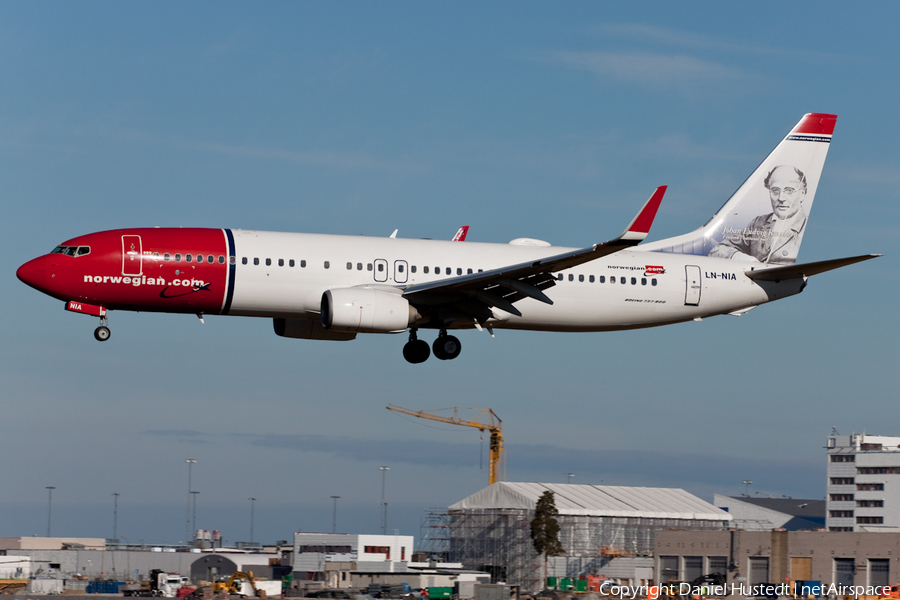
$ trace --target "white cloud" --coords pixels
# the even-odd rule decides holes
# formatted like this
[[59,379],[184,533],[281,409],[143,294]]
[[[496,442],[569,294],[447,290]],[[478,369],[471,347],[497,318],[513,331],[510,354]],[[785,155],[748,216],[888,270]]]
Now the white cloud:
[[689,84],[704,81],[736,80],[743,77],[742,73],[718,63],[686,55],[672,55],[652,53],[594,52],[551,51],[539,54],[539,59],[551,64],[558,64],[568,68],[588,71],[599,75],[610,76],[635,83],[650,84]]

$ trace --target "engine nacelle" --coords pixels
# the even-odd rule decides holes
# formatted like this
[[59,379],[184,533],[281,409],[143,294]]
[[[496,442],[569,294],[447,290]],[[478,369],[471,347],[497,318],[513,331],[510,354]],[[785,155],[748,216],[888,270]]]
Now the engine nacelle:
[[380,290],[353,287],[327,290],[323,295],[321,302],[321,315],[322,323],[327,330],[334,331],[369,333],[389,333],[403,331],[418,318],[418,313],[405,298],[398,294]]
[[356,334],[329,330],[324,328],[320,320],[304,319],[295,319],[273,318],[273,324],[275,333],[282,337],[301,339],[343,341],[355,340]]

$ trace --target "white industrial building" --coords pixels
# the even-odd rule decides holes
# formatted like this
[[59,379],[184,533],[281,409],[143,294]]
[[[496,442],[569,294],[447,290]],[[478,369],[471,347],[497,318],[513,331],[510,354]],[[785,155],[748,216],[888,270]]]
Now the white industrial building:
[[900,533],[900,437],[874,436],[863,433],[843,436],[832,433],[827,440],[827,517],[826,524],[829,531],[846,532],[887,531]]
[[680,489],[589,485],[500,482],[493,484],[449,507],[447,513],[449,524],[449,559],[463,564],[466,568],[489,572],[495,580],[523,586],[524,591],[540,589],[543,561],[534,550],[530,536],[530,524],[538,498],[546,491],[553,491],[560,527],[560,537],[565,555],[553,561],[551,575],[573,577],[590,574],[603,575],[633,584],[652,579],[652,555],[655,532],[672,528],[722,530],[733,519],[728,513]]

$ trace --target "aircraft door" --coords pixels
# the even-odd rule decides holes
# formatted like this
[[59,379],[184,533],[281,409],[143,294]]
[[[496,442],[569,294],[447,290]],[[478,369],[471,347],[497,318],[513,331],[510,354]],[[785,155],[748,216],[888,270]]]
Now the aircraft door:
[[122,274],[126,276],[138,276],[142,275],[142,253],[141,240],[140,236],[134,235],[123,235],[122,238]]
[[694,306],[699,306],[701,291],[701,275],[700,266],[688,265],[685,267],[686,273],[686,286],[685,305]]
[[375,281],[380,282],[386,282],[388,277],[388,262],[384,259],[376,259],[374,262],[374,269],[373,273]]
[[400,260],[396,260],[394,264],[394,281],[397,283],[406,283],[408,279],[408,266],[406,261]]

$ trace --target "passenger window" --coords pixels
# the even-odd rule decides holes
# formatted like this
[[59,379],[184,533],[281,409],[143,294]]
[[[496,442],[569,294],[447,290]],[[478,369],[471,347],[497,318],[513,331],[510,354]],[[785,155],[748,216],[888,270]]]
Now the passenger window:
[[213,255],[208,255],[207,258],[207,262],[211,264],[214,263],[214,259],[215,260]]
[[631,283],[632,285],[636,285],[637,281],[638,280],[634,277],[631,278]]
[[186,262],[188,262],[188,263],[192,262],[192,255],[190,254],[186,254],[185,257]]
[[416,273],[417,269],[418,268],[414,265],[410,267],[411,269],[411,273]]
[[451,275],[452,273],[452,269],[449,267],[448,267],[445,269],[446,275]]
[[165,253],[163,258],[165,259],[163,260],[167,262],[170,261],[171,256],[169,253]]
[[301,260],[300,264],[301,268],[305,268],[307,265],[305,260]]
[[219,255],[218,258],[219,265],[220,264],[225,264],[225,258],[223,255]]
[[367,263],[367,271],[371,271],[370,272],[373,270],[373,266],[372,263]]
[[483,269],[478,269],[478,273],[484,272],[483,271]]
[[569,282],[574,281],[574,276],[573,274],[569,274],[568,277]]
[[620,283],[622,284],[626,284],[626,278],[624,277],[620,277]]
[[403,273],[404,271],[404,267],[401,263],[401,265],[398,265],[398,271],[399,273]]
[[652,279],[651,281],[651,285],[654,286],[658,285],[657,284],[657,280],[656,279]]
[[290,259],[289,262],[289,267],[294,267],[295,265],[295,261],[294,259]]
[[462,275],[462,268],[457,268],[457,275]]
[[266,258],[265,261],[266,266],[271,266],[271,260],[270,258]]
[[363,268],[363,267],[362,263],[357,263],[357,267],[356,265],[357,270],[361,271]]
[[279,258],[278,261],[278,265],[279,267],[283,267],[284,265],[284,259]]
[[177,262],[181,262],[181,254],[177,253],[175,255],[175,261]]
[[589,278],[589,282],[593,283],[595,281],[595,277],[594,275],[590,275]]
[[435,267],[434,270],[435,275],[440,275],[441,271],[440,267]]
[[377,267],[377,269],[379,272],[383,272],[384,270],[384,265],[383,263],[379,263]]
[[247,257],[242,257],[241,262],[243,265],[247,265],[248,264],[248,260]]
[[642,278],[641,281],[641,285],[647,285],[647,280],[646,278]]
[[236,257],[232,255],[232,256],[229,257],[229,264],[232,265],[236,265]]
[[257,257],[256,256],[253,260],[253,264],[257,266],[259,265],[259,258]]
[[563,276],[562,274],[558,274],[557,276],[557,280],[561,281],[563,280]]
[[599,283],[605,283],[605,276],[600,276],[599,279]]
[[424,266],[423,268],[423,272],[424,274],[428,274],[429,272],[429,268],[428,266]]
[[330,261],[324,261],[324,267],[325,269],[329,269],[330,267]]
[[582,274],[581,273],[578,277],[579,282],[584,282],[584,275]]
[[199,254],[198,254],[196,258],[197,262],[199,263],[203,263],[203,255]]
[[348,270],[352,270],[352,264],[351,262],[347,262],[346,265],[346,269]]
[[614,284],[615,282],[616,284],[616,278],[614,277],[610,277],[610,283]]
[[467,274],[472,274],[473,272],[474,271],[470,268],[467,269]]

